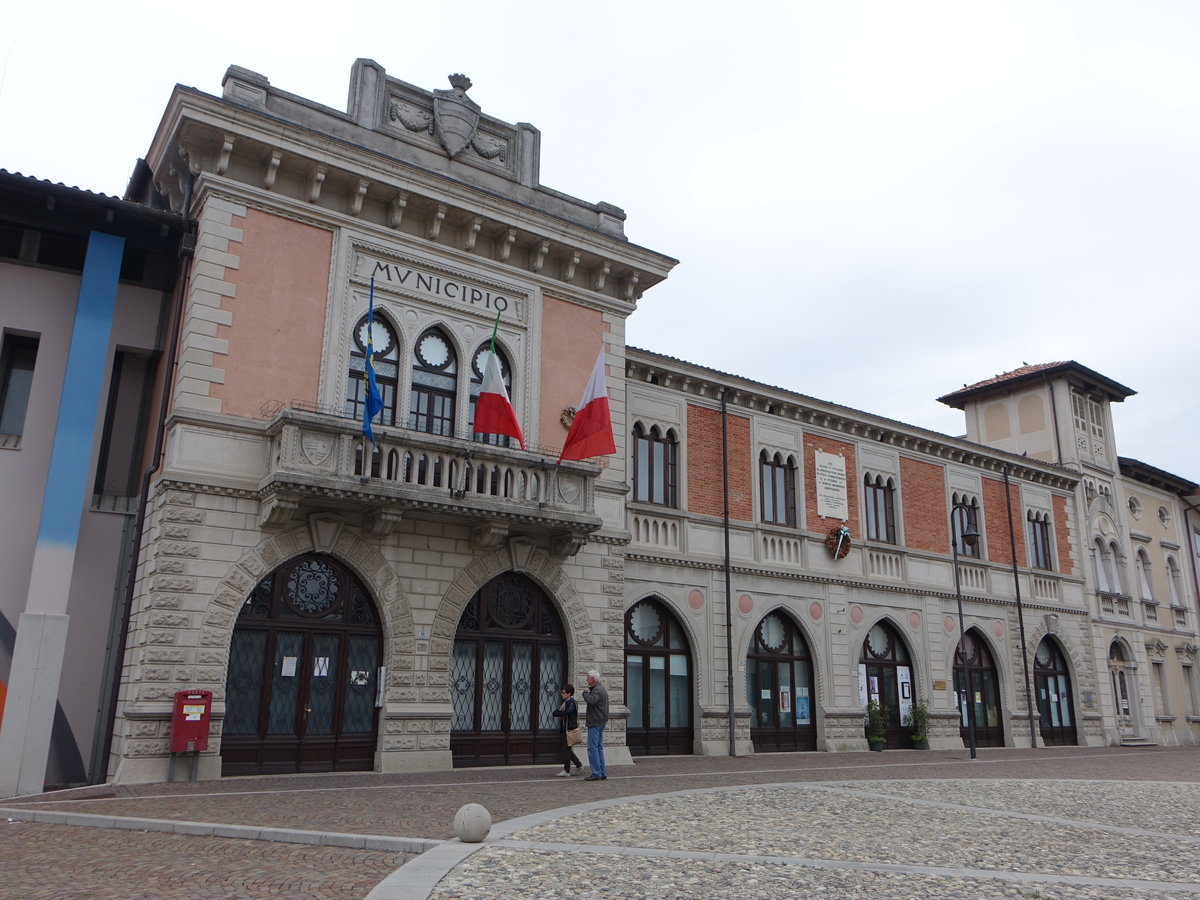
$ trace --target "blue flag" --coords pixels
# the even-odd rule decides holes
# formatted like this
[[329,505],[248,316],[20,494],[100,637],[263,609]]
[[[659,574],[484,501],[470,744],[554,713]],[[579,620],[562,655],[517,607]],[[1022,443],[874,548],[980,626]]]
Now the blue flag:
[[374,277],[372,276],[370,286],[368,322],[368,340],[366,362],[364,377],[366,389],[366,396],[363,411],[363,423],[362,430],[365,437],[371,441],[373,445],[376,443],[371,425],[372,419],[379,414],[383,407],[383,401],[376,382],[374,363],[373,330],[373,303]]

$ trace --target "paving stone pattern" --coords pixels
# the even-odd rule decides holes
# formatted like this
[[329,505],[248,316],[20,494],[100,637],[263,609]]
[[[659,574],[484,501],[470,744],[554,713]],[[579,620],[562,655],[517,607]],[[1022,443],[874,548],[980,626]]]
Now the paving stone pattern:
[[322,900],[359,900],[379,881],[413,855],[284,843],[5,821],[0,819],[0,896],[6,900],[81,900],[85,898],[135,900],[249,900],[282,897]]
[[[877,781],[832,785],[775,785],[761,788],[705,791],[639,800],[588,810],[515,832],[467,858],[444,877],[432,895],[440,900],[517,896],[528,899],[565,897],[759,898],[763,897],[1144,898],[1200,896],[1200,843],[1194,818],[1200,806],[1200,786],[1007,780],[1000,782],[911,782],[902,786],[907,797],[887,797]],[[1172,807],[1159,804],[1168,800],[1193,814],[1178,834],[1171,833]],[[1123,810],[1142,818],[1154,831],[1099,821],[1119,819]],[[1018,807],[1050,809],[1045,815],[1012,812]],[[969,806],[948,800],[958,794]],[[1167,815],[1155,820],[1156,807]]]
[[[213,782],[98,787],[1,802],[0,807],[97,815],[109,828],[0,822],[0,899],[351,897],[399,885],[388,897],[420,898],[657,897],[1035,897],[1177,898],[1198,895],[1200,748],[1061,748],[1030,750],[988,749],[971,761],[965,751],[769,754],[745,758],[691,757],[640,759],[635,766],[614,767],[603,783],[554,777],[557,767],[482,769],[402,775],[360,774],[242,778]],[[348,834],[447,841],[456,809],[473,802],[487,806],[495,826],[487,845],[440,868],[435,850],[423,857],[334,845]],[[131,831],[131,817],[254,828],[291,828],[311,832],[312,844]],[[699,795],[702,789],[746,788]]]

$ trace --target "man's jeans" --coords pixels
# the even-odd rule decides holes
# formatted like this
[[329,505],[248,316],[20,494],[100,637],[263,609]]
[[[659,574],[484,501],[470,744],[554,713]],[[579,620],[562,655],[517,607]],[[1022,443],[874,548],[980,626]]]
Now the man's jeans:
[[605,725],[587,727],[587,750],[590,769],[590,774],[599,778],[605,778],[607,774],[606,770],[602,740]]

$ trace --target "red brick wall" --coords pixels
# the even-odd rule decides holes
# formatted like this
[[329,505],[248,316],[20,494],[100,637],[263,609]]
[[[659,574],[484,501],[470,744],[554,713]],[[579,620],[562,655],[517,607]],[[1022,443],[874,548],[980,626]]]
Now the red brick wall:
[[[1011,565],[1012,559],[1008,513],[1002,481],[985,477],[982,481],[983,529],[986,536],[988,560]],[[1019,518],[1020,505],[1018,485],[1010,483],[1009,489],[1013,514],[1013,534],[1019,566],[1027,566],[1025,530],[1023,520]]]
[[816,512],[815,455],[816,450],[842,456],[845,460],[847,487],[847,500],[849,508],[849,519],[846,523],[850,530],[852,538],[860,538],[862,534],[859,523],[858,493],[860,489],[856,460],[853,445],[817,435],[805,434],[804,441],[803,475],[804,479],[803,505],[808,514],[806,521],[808,531],[826,533],[835,526],[843,524],[840,519],[818,516]]
[[902,457],[900,461],[900,471],[904,543],[908,548],[943,553],[949,551],[949,507],[946,494],[944,466]]
[[1057,571],[1063,574],[1074,574],[1074,564],[1071,554],[1071,545],[1069,539],[1069,508],[1066,497],[1059,496],[1052,496],[1053,510],[1053,528],[1056,544],[1056,552],[1054,562]]
[[[687,420],[687,511],[703,515],[724,516],[723,471],[721,460],[722,436],[722,419],[720,411],[689,404]],[[750,423],[748,418],[730,414],[728,418],[729,515],[732,520],[753,521],[753,473],[755,465],[750,448]]]

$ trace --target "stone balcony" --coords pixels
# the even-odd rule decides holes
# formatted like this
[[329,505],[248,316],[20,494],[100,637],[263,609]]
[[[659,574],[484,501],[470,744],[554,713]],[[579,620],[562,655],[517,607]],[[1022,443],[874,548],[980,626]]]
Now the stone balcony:
[[600,467],[575,461],[555,465],[555,460],[535,453],[401,429],[376,427],[377,450],[367,444],[368,465],[364,467],[364,441],[358,422],[333,415],[285,408],[266,424],[266,473],[259,487],[261,526],[282,527],[304,512],[335,509],[360,513],[368,533],[384,535],[405,517],[470,525],[473,543],[482,550],[498,546],[510,535],[524,535],[548,540],[554,553],[571,556],[603,522],[595,511],[595,483]]

